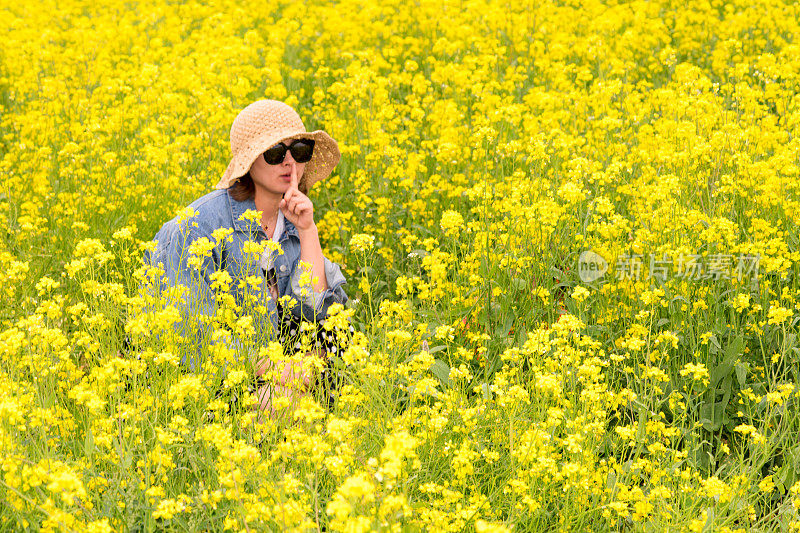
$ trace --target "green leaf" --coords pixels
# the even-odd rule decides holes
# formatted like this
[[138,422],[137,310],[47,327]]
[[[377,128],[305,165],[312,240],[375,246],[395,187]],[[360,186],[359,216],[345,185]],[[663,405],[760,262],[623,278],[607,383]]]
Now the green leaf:
[[525,291],[531,285],[527,281],[521,278],[511,278],[511,288],[518,292]]
[[723,350],[718,340],[716,335],[712,334],[709,339],[710,343],[709,349],[710,353],[714,354],[718,353]]
[[800,446],[795,446],[790,450],[789,455],[791,455],[793,464],[797,465],[798,473],[800,473]]
[[724,351],[723,361],[712,370],[711,375],[712,388],[715,388],[721,380],[732,373],[734,365],[738,359],[742,352],[743,346],[743,341],[741,337],[736,337],[731,343],[727,345]]
[[333,367],[338,370],[343,370],[346,366],[346,364],[343,359],[337,356],[333,355],[329,355],[328,358],[333,364]]
[[724,413],[728,403],[728,399],[724,399],[723,401],[712,403],[708,403],[700,407],[700,421],[705,429],[709,431],[718,431],[724,422]]
[[450,367],[444,362],[438,359],[436,359],[429,369],[444,385],[449,386],[449,379]]
[[638,425],[636,437],[636,442],[643,442],[646,438],[646,429],[648,418],[648,410],[644,405],[638,404],[637,417]]
[[515,316],[508,316],[503,322],[497,321],[495,328],[495,336],[498,338],[502,338],[506,337],[509,333],[513,325],[514,320]]
[[796,472],[794,466],[791,462],[787,462],[777,473],[775,477],[780,483],[778,487],[783,495],[788,488],[790,488],[794,485],[796,478]]
[[786,343],[787,349],[790,349],[795,346],[796,342],[797,336],[795,333],[787,333],[786,338]]
[[85,454],[89,457],[91,457],[95,451],[95,447],[93,435],[91,428],[87,428],[84,445]]
[[613,490],[616,485],[616,476],[615,472],[611,469],[609,469],[609,471],[607,475],[606,486],[606,487],[609,491],[613,491]]
[[749,364],[745,362],[745,363],[739,361],[735,364],[734,368],[736,375],[738,383],[741,389],[745,387],[748,370]]
[[486,383],[482,383],[481,386],[482,396],[485,401],[489,401],[491,398],[491,391],[488,384]]
[[421,235],[429,235],[431,234],[431,230],[425,227],[418,224],[411,224],[410,227],[417,230]]

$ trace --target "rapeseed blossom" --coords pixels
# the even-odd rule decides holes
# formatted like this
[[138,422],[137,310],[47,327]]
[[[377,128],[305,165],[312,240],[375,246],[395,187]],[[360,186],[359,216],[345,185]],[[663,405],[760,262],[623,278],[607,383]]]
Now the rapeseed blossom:
[[[140,524],[149,529],[335,531],[773,530],[800,523],[792,444],[784,436],[797,434],[798,227],[800,206],[797,154],[798,6],[793,2],[704,4],[510,3],[320,3],[310,12],[300,4],[224,0],[191,6],[148,0],[134,6],[72,0],[26,9],[5,1],[0,79],[2,168],[0,280],[0,522],[6,529],[116,531]],[[309,191],[324,255],[343,266],[351,302],[331,308],[324,324],[299,328],[300,348],[281,345],[252,318],[266,307],[255,295],[264,278],[256,274],[233,280],[221,267],[233,228],[211,228],[211,238],[188,242],[184,258],[193,271],[209,268],[211,317],[181,314],[185,289],[159,285],[167,267],[141,264],[157,227],[175,216],[177,240],[204,222],[185,203],[210,190],[228,163],[230,122],[244,105],[259,98],[281,99],[298,110],[309,132],[322,127],[336,138],[343,158],[332,175]],[[298,397],[276,397],[293,415],[264,421],[253,408],[258,361],[297,362],[312,327],[321,328],[338,343],[329,368],[308,359],[314,385]],[[254,239],[244,245],[248,262],[282,250],[278,242]],[[578,258],[588,249],[598,256],[596,280],[581,280]],[[303,265],[296,280],[309,298],[317,282]],[[185,338],[178,326],[199,326],[201,340]],[[249,210],[238,222],[256,227],[262,213]],[[244,287],[252,298],[237,303],[234,288]],[[348,344],[341,334],[352,321],[357,331]]]
[[454,235],[459,233],[464,224],[464,220],[460,213],[450,210],[443,212],[440,223],[440,226],[445,235]]
[[364,252],[370,250],[374,245],[375,236],[371,235],[361,234],[357,234],[352,237],[349,242],[350,248],[356,251]]

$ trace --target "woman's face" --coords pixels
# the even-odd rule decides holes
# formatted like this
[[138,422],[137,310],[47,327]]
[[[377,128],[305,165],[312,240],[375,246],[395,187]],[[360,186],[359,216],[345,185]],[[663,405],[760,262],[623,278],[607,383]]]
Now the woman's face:
[[[292,167],[296,167],[298,181],[302,178],[306,163],[297,163],[292,156],[291,151],[287,150],[283,162],[276,165],[271,165],[266,162],[262,154],[255,160],[250,169],[250,174],[256,187],[273,194],[278,195],[282,195],[290,188]],[[282,142],[287,146],[294,142],[291,138]]]

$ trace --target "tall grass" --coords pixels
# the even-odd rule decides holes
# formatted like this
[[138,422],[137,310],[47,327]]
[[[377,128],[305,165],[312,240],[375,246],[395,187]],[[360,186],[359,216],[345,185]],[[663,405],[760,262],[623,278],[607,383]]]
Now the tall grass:
[[[800,465],[798,307],[797,5],[787,2],[709,4],[647,3],[358,2],[354,3],[85,3],[0,4],[0,107],[0,219],[3,249],[0,253],[0,529],[171,531],[197,530],[796,531]],[[284,418],[259,424],[248,393],[253,353],[278,355],[271,335],[247,320],[260,300],[234,305],[219,288],[217,314],[200,340],[189,335],[203,318],[182,315],[175,293],[143,291],[160,276],[141,262],[159,226],[214,185],[227,164],[230,123],[242,107],[259,98],[281,99],[296,108],[309,131],[324,129],[337,139],[343,157],[334,173],[310,192],[325,254],[344,268],[350,300],[329,322],[352,321],[358,332],[333,360],[341,382],[336,403],[329,411],[319,396],[304,399]],[[610,270],[596,281],[582,281],[577,258],[588,249],[603,257]],[[741,256],[759,256],[758,268],[737,278],[736,263]],[[624,277],[625,263],[638,254],[643,262],[638,276]],[[663,278],[650,269],[650,255],[670,262]],[[206,362],[193,372],[180,359],[199,352]],[[722,253],[732,258],[715,276],[704,276]],[[692,254],[704,267],[695,275],[685,269]]]

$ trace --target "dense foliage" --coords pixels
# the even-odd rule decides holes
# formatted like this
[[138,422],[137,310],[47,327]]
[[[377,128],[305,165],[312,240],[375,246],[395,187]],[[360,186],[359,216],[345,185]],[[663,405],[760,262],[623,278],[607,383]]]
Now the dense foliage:
[[[795,531],[800,529],[800,344],[799,232],[800,210],[800,9],[794,1],[643,2],[450,0],[318,2],[1,0],[0,5],[0,266],[0,528],[82,531],[287,530],[477,530]],[[244,398],[253,365],[218,343],[203,345],[212,364],[193,374],[177,363],[193,346],[174,332],[175,306],[152,310],[153,297],[138,290],[157,274],[140,261],[158,227],[216,184],[230,157],[228,129],[245,105],[261,98],[281,99],[296,108],[309,130],[324,129],[338,140],[343,159],[332,175],[310,191],[325,254],[344,267],[351,301],[334,316],[351,320],[359,334],[336,362],[345,377],[333,410],[307,398],[286,419],[259,424]],[[226,302],[223,279],[216,331],[268,352],[276,347],[255,338],[245,310]]]

